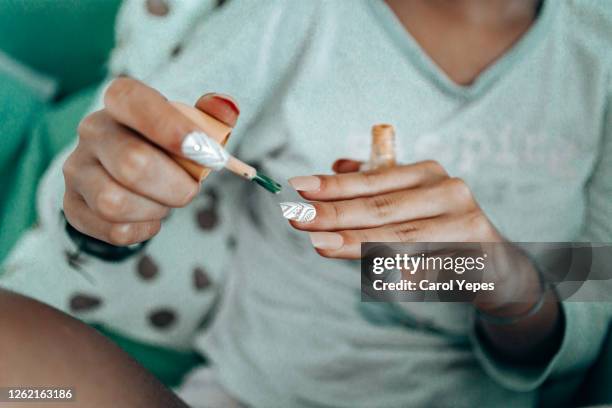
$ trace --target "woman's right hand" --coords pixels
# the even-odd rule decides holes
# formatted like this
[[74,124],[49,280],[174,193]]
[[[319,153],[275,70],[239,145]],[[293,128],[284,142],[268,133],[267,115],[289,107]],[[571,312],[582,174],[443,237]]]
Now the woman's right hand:
[[[199,192],[199,183],[172,159],[167,152],[181,155],[180,147],[183,137],[196,129],[194,124],[169,103],[159,92],[134,79],[118,78],[111,83],[104,96],[104,108],[85,117],[78,127],[79,143],[63,165],[65,192],[63,206],[65,215],[69,223],[80,232],[117,246],[124,246],[144,241],[155,235],[161,229],[161,220],[166,217],[170,209],[187,205]],[[230,97],[218,94],[208,94],[201,97],[195,107],[233,127],[239,115],[238,106]]]

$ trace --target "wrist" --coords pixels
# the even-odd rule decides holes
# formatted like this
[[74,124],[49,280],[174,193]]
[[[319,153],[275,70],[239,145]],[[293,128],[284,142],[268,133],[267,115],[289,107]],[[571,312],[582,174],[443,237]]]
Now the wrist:
[[138,253],[147,245],[148,240],[140,243],[128,246],[116,246],[87,235],[79,231],[70,224],[66,218],[62,210],[61,215],[65,223],[65,230],[67,234],[76,247],[78,251],[89,255],[107,262],[121,262]]
[[487,254],[489,254],[486,273],[483,275],[483,279],[490,283],[494,284],[495,290],[481,293],[474,299],[473,304],[479,312],[489,315],[504,317],[522,315],[538,307],[538,303],[541,303],[547,288],[544,278],[531,258],[519,248],[509,243],[504,244],[493,244]]

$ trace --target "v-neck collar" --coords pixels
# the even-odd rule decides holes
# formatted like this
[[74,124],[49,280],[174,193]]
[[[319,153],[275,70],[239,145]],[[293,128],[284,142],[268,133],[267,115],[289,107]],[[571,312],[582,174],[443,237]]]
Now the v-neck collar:
[[509,50],[478,75],[474,82],[469,85],[460,85],[453,81],[431,58],[403,25],[392,10],[388,7],[384,0],[365,0],[371,7],[374,16],[396,45],[427,78],[432,81],[445,92],[458,97],[469,98],[476,96],[485,90],[524,57],[544,36],[553,19],[556,10],[555,1],[547,0],[543,1],[538,17],[527,31]]

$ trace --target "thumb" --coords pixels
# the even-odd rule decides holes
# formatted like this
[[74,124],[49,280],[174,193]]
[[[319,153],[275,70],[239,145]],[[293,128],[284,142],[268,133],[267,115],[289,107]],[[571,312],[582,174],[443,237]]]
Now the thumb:
[[237,102],[231,97],[225,94],[213,93],[208,93],[199,98],[195,105],[195,107],[229,126],[234,127],[238,119],[240,111]]

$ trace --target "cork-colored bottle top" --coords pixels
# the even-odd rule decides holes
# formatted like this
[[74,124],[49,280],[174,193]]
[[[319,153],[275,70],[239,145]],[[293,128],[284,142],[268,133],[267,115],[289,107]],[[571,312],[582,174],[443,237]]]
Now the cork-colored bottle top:
[[371,169],[384,168],[392,167],[396,165],[395,138],[395,131],[393,126],[389,124],[377,124],[372,127],[372,141],[370,162],[369,164]]
[[372,140],[373,144],[388,142],[394,139],[395,132],[393,126],[389,124],[377,124],[372,127]]

